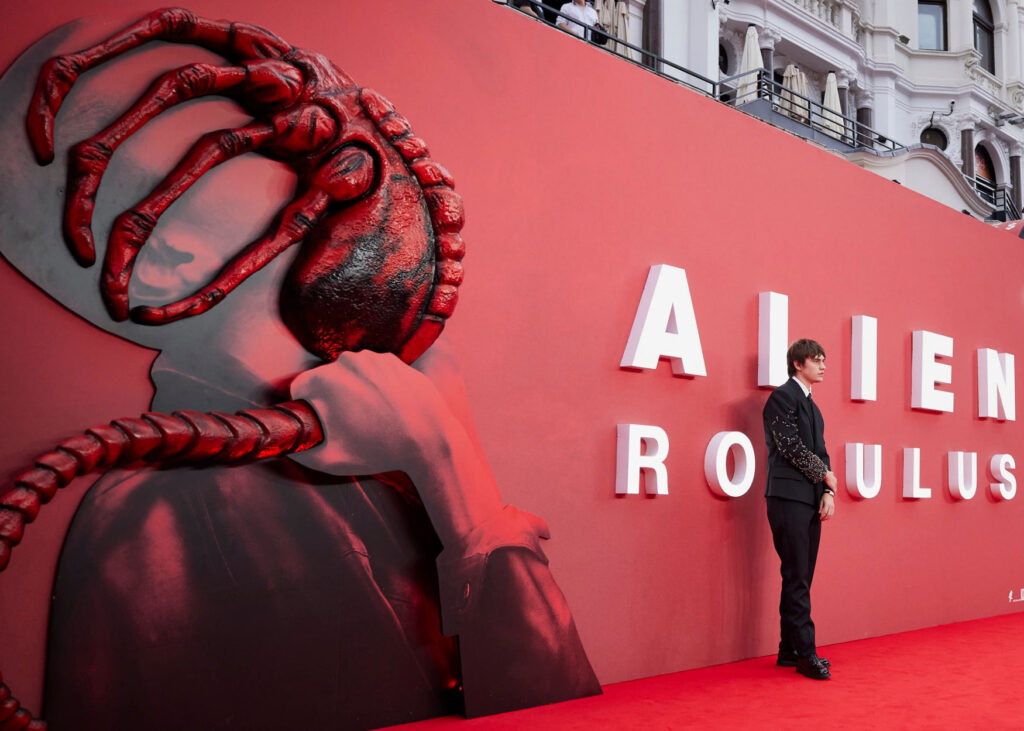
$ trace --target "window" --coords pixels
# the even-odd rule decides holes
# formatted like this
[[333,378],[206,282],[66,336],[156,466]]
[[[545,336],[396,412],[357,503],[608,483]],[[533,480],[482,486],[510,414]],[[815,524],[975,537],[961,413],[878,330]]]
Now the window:
[[975,149],[975,186],[978,193],[981,197],[991,203],[995,201],[996,182],[995,167],[991,157],[984,145],[978,144]]
[[982,178],[993,184],[996,182],[995,169],[992,159],[985,147],[979,144],[975,149],[975,171],[976,177]]
[[942,0],[918,0],[918,47],[922,50],[947,50],[946,33],[946,3]]
[[718,50],[718,61],[719,69],[722,74],[728,74],[728,55],[724,46],[725,45],[720,44]]
[[994,47],[994,23],[991,8],[987,0],[974,0],[973,7],[974,48],[981,53],[981,66],[991,73],[995,74]]
[[934,127],[928,127],[920,134],[920,142],[932,145],[944,151],[948,145],[948,141],[946,135],[941,129]]

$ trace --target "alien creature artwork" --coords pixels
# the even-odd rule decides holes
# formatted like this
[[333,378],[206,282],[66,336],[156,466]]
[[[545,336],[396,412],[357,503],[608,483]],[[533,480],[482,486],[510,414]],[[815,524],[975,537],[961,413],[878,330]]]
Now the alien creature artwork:
[[[539,542],[548,536],[543,520],[503,503],[477,437],[452,348],[441,333],[454,308],[463,274],[463,208],[452,178],[383,95],[361,87],[330,60],[251,25],[203,18],[183,9],[165,9],[112,33],[85,22],[55,31],[25,52],[0,80],[0,92],[12,108],[0,116],[5,172],[40,182],[0,202],[0,245],[5,258],[47,293],[96,326],[160,351],[150,374],[156,390],[149,413],[88,429],[69,423],[68,438],[0,492],[0,571],[17,558],[17,544],[63,487],[80,474],[103,471],[80,503],[60,553],[49,623],[43,708],[25,709],[8,686],[0,685],[0,729],[371,728],[456,712],[475,716],[600,692],[564,598],[553,579]],[[189,115],[207,115],[223,127],[177,143]],[[128,93],[147,57],[162,68]],[[266,190],[281,194],[284,206],[267,210]],[[184,49],[202,57],[181,65]]]

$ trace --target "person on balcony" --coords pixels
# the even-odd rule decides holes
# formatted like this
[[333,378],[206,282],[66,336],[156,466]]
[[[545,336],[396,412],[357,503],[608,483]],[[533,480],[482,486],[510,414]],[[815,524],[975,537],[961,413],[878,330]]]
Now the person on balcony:
[[510,4],[514,7],[526,13],[534,16],[542,20],[545,20],[545,16],[542,8],[540,4],[531,0],[511,0]]
[[598,24],[598,15],[595,9],[583,0],[573,0],[563,4],[559,12],[566,17],[559,17],[556,23],[557,27],[589,40],[590,34],[589,28]]

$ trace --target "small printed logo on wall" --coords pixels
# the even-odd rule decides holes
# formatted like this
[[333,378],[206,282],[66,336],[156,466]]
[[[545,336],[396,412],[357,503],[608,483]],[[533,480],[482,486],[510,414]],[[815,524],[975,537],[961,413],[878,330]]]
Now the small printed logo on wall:
[[1009,593],[1009,602],[1012,603],[1024,602],[1024,588],[1019,589],[1019,596],[1015,597],[1014,590],[1011,589]]

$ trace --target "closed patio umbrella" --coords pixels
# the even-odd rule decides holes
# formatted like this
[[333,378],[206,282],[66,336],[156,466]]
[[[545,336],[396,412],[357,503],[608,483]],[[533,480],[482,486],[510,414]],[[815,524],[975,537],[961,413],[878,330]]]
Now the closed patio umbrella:
[[[626,42],[632,42],[629,36],[629,8],[628,3],[623,0],[618,0],[615,5],[614,25],[612,26],[612,30],[615,36]],[[620,43],[616,43],[616,52],[632,60],[636,61],[636,53],[631,49]]]
[[746,74],[738,81],[736,104],[740,105],[751,102],[757,99],[759,75],[755,72],[764,68],[762,57],[760,51],[757,32],[755,27],[751,25],[747,28],[741,61],[738,74]]
[[607,32],[613,32],[615,11],[615,0],[595,0],[593,6],[598,15],[598,22]]
[[797,68],[793,88],[794,94],[793,105],[794,117],[807,124],[810,120],[810,103],[807,99],[809,92],[807,77],[803,70]]
[[841,113],[841,107],[836,76],[834,72],[829,72],[826,79],[823,103],[822,122],[825,133],[840,140],[844,133],[844,123],[841,116],[832,112]]
[[799,72],[795,64],[790,63],[786,66],[783,76],[783,88],[781,93],[779,106],[781,111],[791,117],[796,117],[795,110],[796,105],[794,103],[796,100],[793,94],[796,90],[796,86]]
[[799,98],[794,99],[794,104],[799,112],[802,120],[806,123],[810,123],[811,119],[811,103],[806,97],[810,95],[810,91],[807,87],[807,76],[802,69],[797,69],[797,85],[792,89],[805,98]]

